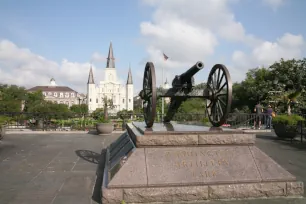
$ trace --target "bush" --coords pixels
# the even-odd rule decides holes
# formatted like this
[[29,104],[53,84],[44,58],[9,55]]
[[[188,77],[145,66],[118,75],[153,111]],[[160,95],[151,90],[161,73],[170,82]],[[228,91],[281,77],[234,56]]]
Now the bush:
[[296,126],[300,121],[304,121],[306,120],[302,117],[298,115],[294,115],[295,114],[291,115],[277,115],[277,116],[273,118],[273,124],[282,124],[292,126]]
[[102,116],[98,118],[97,123],[108,123],[111,121],[109,119],[105,119],[104,116]]
[[10,117],[4,116],[0,116],[0,125],[3,124],[9,123],[8,122],[12,119]]

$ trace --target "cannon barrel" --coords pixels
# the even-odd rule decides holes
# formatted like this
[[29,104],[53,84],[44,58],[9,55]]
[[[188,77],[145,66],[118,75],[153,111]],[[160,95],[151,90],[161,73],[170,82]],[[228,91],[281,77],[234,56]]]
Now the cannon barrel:
[[175,77],[175,78],[172,83],[173,86],[180,84],[183,84],[191,80],[192,77],[199,71],[203,68],[204,68],[204,63],[200,61],[197,62],[197,63],[187,70],[187,71],[180,75]]

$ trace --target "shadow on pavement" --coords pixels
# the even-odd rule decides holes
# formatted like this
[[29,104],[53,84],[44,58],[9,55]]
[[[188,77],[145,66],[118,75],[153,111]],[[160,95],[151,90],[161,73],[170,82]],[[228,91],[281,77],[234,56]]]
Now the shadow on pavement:
[[75,152],[77,155],[78,156],[84,160],[89,162],[91,163],[98,164],[99,162],[100,157],[101,155],[95,152],[88,150],[76,150]]

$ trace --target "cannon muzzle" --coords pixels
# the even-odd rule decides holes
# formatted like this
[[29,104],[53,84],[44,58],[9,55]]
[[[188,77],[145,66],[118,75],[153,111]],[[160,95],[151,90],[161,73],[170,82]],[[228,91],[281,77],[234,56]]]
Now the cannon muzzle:
[[192,83],[193,77],[197,72],[204,68],[204,63],[200,61],[198,61],[198,62],[185,72],[184,73],[180,75],[175,77],[172,83],[173,88],[174,87],[178,87],[182,85],[183,84],[188,83]]

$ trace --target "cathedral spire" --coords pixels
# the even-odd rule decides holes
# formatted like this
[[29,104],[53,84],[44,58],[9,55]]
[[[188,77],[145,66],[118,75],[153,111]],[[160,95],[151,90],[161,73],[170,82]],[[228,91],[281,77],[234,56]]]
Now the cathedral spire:
[[111,43],[110,41],[109,51],[108,55],[107,60],[106,68],[115,68],[115,59],[113,53],[112,41]]
[[88,84],[94,84],[94,79],[93,75],[92,66],[90,68],[88,80]]
[[129,69],[127,81],[127,84],[133,84],[132,76],[130,64],[129,65]]

